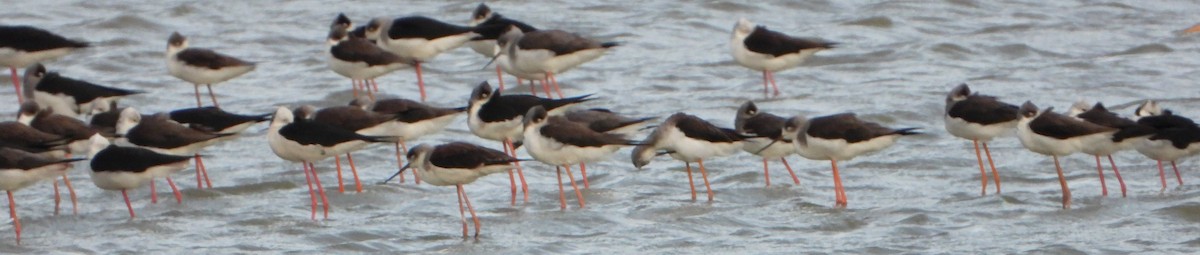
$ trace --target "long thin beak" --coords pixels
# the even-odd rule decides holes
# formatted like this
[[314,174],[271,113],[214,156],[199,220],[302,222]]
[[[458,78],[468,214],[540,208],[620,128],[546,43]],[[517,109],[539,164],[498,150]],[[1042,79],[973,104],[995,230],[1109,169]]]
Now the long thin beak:
[[754,153],[754,154],[758,154],[765,150],[780,140],[772,140],[769,144],[765,146],[761,149],[755,152]]
[[383,181],[378,184],[385,184],[387,183],[401,174],[407,169],[410,167],[411,163],[411,162],[402,167],[397,173],[388,178],[384,181]]
[[493,57],[489,62],[488,61],[486,65],[480,70],[487,70],[487,69],[492,63],[496,61],[497,58],[501,56],[501,55],[498,54],[494,56]]

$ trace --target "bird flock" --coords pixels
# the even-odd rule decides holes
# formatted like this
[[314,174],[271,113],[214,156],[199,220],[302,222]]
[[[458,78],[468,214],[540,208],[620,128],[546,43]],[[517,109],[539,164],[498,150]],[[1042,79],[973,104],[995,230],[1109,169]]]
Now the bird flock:
[[[281,106],[270,114],[235,114],[221,109],[212,87],[256,70],[256,63],[206,49],[190,47],[188,38],[177,32],[168,36],[165,57],[169,74],[193,85],[197,107],[144,115],[134,107],[117,105],[120,99],[146,92],[103,86],[50,71],[42,64],[91,45],[28,26],[0,26],[0,65],[9,67],[20,108],[16,121],[0,122],[0,189],[7,191],[17,244],[22,233],[13,191],[50,179],[54,189],[56,215],[60,209],[59,178],[67,188],[75,215],[78,211],[74,188],[67,175],[72,163],[87,161],[91,180],[98,188],[122,192],[131,219],[137,215],[126,191],[150,185],[152,203],[157,203],[156,179],[166,180],[177,203],[184,200],[172,176],[194,164],[197,189],[213,188],[201,154],[205,147],[241,138],[239,134],[258,123],[270,121],[266,141],[279,159],[302,164],[310,196],[310,219],[329,218],[330,204],[315,163],[334,157],[339,192],[363,190],[352,153],[379,143],[394,147],[398,170],[393,177],[405,183],[406,171],[411,170],[414,183],[456,187],[464,238],[469,236],[468,211],[477,237],[481,224],[463,186],[489,174],[508,174],[511,205],[529,199],[522,163],[537,161],[557,169],[560,209],[568,208],[568,198],[562,177],[565,172],[579,208],[586,208],[587,164],[604,160],[623,148],[632,147],[630,162],[639,169],[664,155],[684,162],[692,201],[698,200],[691,164],[695,162],[709,201],[715,200],[704,161],[744,151],[762,157],[765,186],[771,186],[767,162],[780,159],[796,185],[800,182],[786,158],[794,153],[808,159],[830,161],[834,184],[835,208],[849,205],[837,164],[887,148],[903,137],[921,134],[919,127],[890,128],[844,113],[822,116],[781,116],[762,111],[751,101],[744,102],[734,115],[734,127],[719,127],[697,116],[681,112],[662,118],[624,116],[606,109],[574,109],[594,99],[593,95],[564,96],[555,75],[595,60],[621,45],[616,42],[603,42],[560,30],[545,30],[502,16],[481,3],[474,11],[469,25],[461,26],[419,16],[373,19],[357,28],[349,17],[339,14],[329,27],[327,61],[330,70],[351,79],[355,99],[346,105],[321,108],[306,105],[293,108]],[[1125,197],[1127,190],[1111,154],[1132,149],[1158,162],[1163,190],[1168,186],[1163,165],[1200,153],[1200,125],[1149,100],[1138,107],[1132,120],[1108,111],[1103,104],[1077,103],[1062,114],[1027,102],[1019,106],[974,92],[964,83],[947,94],[943,125],[952,135],[973,141],[981,177],[982,195],[986,195],[992,182],[996,194],[1001,192],[1001,176],[994,163],[987,142],[1013,132],[1027,150],[1052,157],[1063,192],[1062,208],[1070,209],[1071,195],[1058,158],[1081,152],[1095,157],[1103,195],[1108,194],[1101,157],[1106,157]],[[789,36],[741,19],[733,27],[729,50],[736,63],[762,73],[764,95],[780,95],[773,73],[796,67],[815,53],[836,47],[837,43]],[[423,103],[428,100],[421,65],[436,64],[435,56],[465,45],[490,60],[499,81],[497,89],[485,80],[474,87],[465,106],[439,106]],[[408,147],[408,143],[441,130],[465,113],[469,131],[482,138],[500,142],[499,150],[462,141]],[[420,96],[415,100],[380,96],[376,78],[409,67],[414,69]],[[518,86],[529,79],[530,94],[505,94],[504,73],[517,77]],[[343,155],[353,178],[352,188],[343,179]],[[204,106],[200,86],[207,88],[211,106]],[[522,146],[532,159],[519,157]],[[1183,182],[1176,167],[1176,181]],[[579,177],[571,170],[578,164]]]

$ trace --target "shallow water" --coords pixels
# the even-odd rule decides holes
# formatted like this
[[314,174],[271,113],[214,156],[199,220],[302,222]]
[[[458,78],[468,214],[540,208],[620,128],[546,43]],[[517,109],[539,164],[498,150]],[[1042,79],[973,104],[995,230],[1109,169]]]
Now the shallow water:
[[[484,225],[478,240],[462,240],[453,188],[422,185],[375,184],[397,169],[389,146],[356,153],[366,187],[363,194],[337,194],[331,162],[318,163],[333,206],[330,220],[310,221],[304,179],[298,165],[280,160],[267,149],[262,125],[240,140],[205,150],[216,190],[195,190],[190,172],[175,177],[184,188],[185,203],[148,203],[148,190],[133,191],[138,218],[129,220],[119,193],[97,190],[88,180],[85,166],[72,173],[82,201],[79,216],[53,216],[50,184],[39,184],[17,193],[24,229],[22,246],[0,241],[0,251],[28,253],[235,252],[606,253],[955,253],[1195,253],[1200,247],[1200,201],[1194,159],[1181,162],[1185,186],[1174,183],[1161,194],[1154,162],[1130,151],[1116,155],[1131,194],[1125,199],[1108,171],[1110,197],[1102,197],[1092,157],[1069,155],[1064,162],[1075,200],[1073,210],[1060,210],[1060,192],[1050,159],[1024,150],[1012,135],[991,143],[1004,183],[1002,195],[979,196],[979,177],[969,142],[946,134],[941,121],[945,93],[959,82],[1012,103],[1030,101],[1063,110],[1076,100],[1102,101],[1126,115],[1139,100],[1151,98],[1186,116],[1200,116],[1200,96],[1193,86],[1200,60],[1200,36],[1182,36],[1177,32],[1195,23],[1200,4],[1192,1],[1004,1],[775,1],[758,4],[718,1],[687,3],[654,0],[625,3],[566,1],[507,1],[491,3],[492,10],[543,28],[557,28],[624,44],[603,57],[558,77],[568,95],[594,93],[600,97],[587,107],[606,107],[633,116],[665,116],[681,110],[729,127],[739,104],[755,99],[761,110],[782,115],[820,115],[851,111],[889,126],[922,128],[926,135],[907,137],[888,150],[840,164],[850,203],[849,209],[834,209],[829,163],[790,158],[802,184],[793,185],[778,162],[771,162],[773,186],[764,189],[760,158],[745,154],[706,161],[717,201],[690,201],[682,164],[662,156],[643,170],[633,170],[626,150],[592,166],[587,208],[559,211],[552,168],[531,161],[526,172],[531,191],[529,202],[510,207],[507,177],[490,175],[467,187]],[[9,1],[0,10],[4,24],[30,24],[97,45],[47,64],[50,69],[101,84],[151,91],[121,102],[149,113],[193,106],[192,87],[166,73],[163,56],[166,37],[174,30],[190,37],[192,47],[205,47],[261,63],[257,70],[215,88],[224,108],[234,112],[265,113],[282,104],[340,105],[350,100],[349,81],[326,69],[324,30],[339,11],[362,23],[369,17],[417,14],[465,24],[475,1],[361,1],[333,4],[322,1],[221,1],[219,6],[188,1]],[[739,16],[793,35],[817,37],[842,43],[837,49],[821,52],[799,68],[777,73],[782,96],[763,99],[760,74],[736,65],[728,53],[729,33]],[[486,60],[467,49],[457,49],[424,65],[431,104],[463,106],[471,87],[485,78],[496,82],[491,69],[479,70]],[[383,92],[416,99],[415,76],[407,68],[379,79]],[[461,117],[445,132],[409,144],[464,140],[499,148],[499,144],[472,137]],[[0,236],[11,240],[11,224],[3,224]],[[15,102],[12,90],[0,89],[0,97]],[[0,111],[16,112],[15,104],[4,104]],[[171,196],[161,184],[160,196]]]

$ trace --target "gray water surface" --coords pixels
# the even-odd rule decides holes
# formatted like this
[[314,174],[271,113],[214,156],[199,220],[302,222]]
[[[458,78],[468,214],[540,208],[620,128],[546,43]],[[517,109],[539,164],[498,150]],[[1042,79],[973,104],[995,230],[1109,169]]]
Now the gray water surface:
[[[833,184],[828,162],[789,158],[802,183],[794,186],[778,161],[771,162],[772,187],[764,188],[760,158],[745,153],[707,161],[715,202],[690,201],[682,163],[661,156],[642,171],[630,166],[627,149],[589,168],[588,208],[559,210],[553,168],[532,161],[526,164],[530,201],[510,207],[507,176],[491,175],[465,187],[483,222],[478,240],[462,240],[453,187],[405,184],[375,184],[397,169],[390,147],[371,148],[355,155],[366,190],[361,194],[338,194],[331,161],[317,163],[333,205],[330,220],[310,221],[307,192],[300,166],[278,159],[268,148],[262,124],[240,140],[204,150],[215,190],[195,190],[190,170],[175,177],[184,190],[185,202],[149,204],[147,188],[131,192],[138,217],[130,221],[119,193],[95,189],[82,166],[72,172],[81,200],[80,214],[53,216],[50,184],[39,184],[16,193],[24,226],[22,246],[12,243],[11,223],[0,225],[3,252],[154,253],[505,253],[705,254],[710,253],[945,254],[1046,253],[1058,254],[1195,253],[1200,245],[1200,202],[1195,160],[1180,161],[1185,186],[1174,183],[1162,194],[1153,162],[1131,151],[1115,155],[1131,194],[1123,199],[1109,170],[1109,197],[1102,197],[1092,157],[1073,155],[1063,159],[1075,200],[1073,210],[1060,210],[1061,192],[1050,158],[1026,151],[1013,136],[998,138],[991,146],[1004,182],[1002,195],[980,196],[979,174],[969,142],[945,133],[941,119],[945,93],[960,82],[1016,105],[1026,100],[1063,110],[1076,100],[1102,101],[1126,115],[1140,99],[1155,99],[1184,116],[1200,117],[1200,95],[1193,80],[1200,75],[1200,36],[1178,34],[1199,21],[1200,3],[1192,1],[771,1],[753,4],[723,1],[686,2],[651,0],[630,2],[558,1],[499,1],[490,4],[495,11],[542,28],[561,29],[624,44],[600,59],[558,76],[567,95],[595,94],[600,98],[585,107],[605,107],[633,116],[666,116],[681,110],[731,127],[737,106],[755,99],[761,110],[781,115],[821,115],[851,111],[891,127],[920,127],[926,135],[907,137],[888,150],[840,163],[850,208],[833,210]],[[94,47],[46,64],[52,71],[102,84],[151,92],[122,101],[149,113],[193,106],[192,86],[167,74],[164,57],[167,36],[175,30],[190,37],[192,46],[209,48],[259,63],[258,70],[215,87],[224,109],[244,113],[267,113],[278,105],[341,105],[350,100],[349,81],[326,68],[324,38],[329,22],[342,11],[361,24],[371,17],[421,15],[465,25],[477,1],[404,1],[9,1],[0,8],[1,23],[32,25],[94,43]],[[784,33],[841,42],[837,49],[821,52],[800,67],[776,74],[783,95],[764,99],[760,73],[736,65],[728,53],[731,28],[741,16]],[[480,70],[486,60],[467,49],[456,49],[423,65],[431,103],[444,106],[464,106],[471,87],[484,79],[496,82],[491,69]],[[416,78],[408,68],[377,80],[387,94],[416,99]],[[473,137],[461,117],[444,132],[409,144],[465,140],[499,149],[498,143]],[[0,112],[16,112],[15,97],[10,89],[0,89]],[[158,187],[162,199],[170,196],[165,184]]]

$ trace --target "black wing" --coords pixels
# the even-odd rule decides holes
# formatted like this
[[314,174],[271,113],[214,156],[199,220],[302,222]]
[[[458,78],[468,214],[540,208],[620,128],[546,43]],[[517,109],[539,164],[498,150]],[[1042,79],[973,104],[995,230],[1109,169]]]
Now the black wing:
[[744,39],[744,43],[747,49],[754,52],[765,54],[769,54],[777,57],[784,55],[796,53],[808,49],[826,49],[835,47],[836,43],[810,40],[793,37],[777,32],[769,30],[763,26],[757,26],[753,32]]

